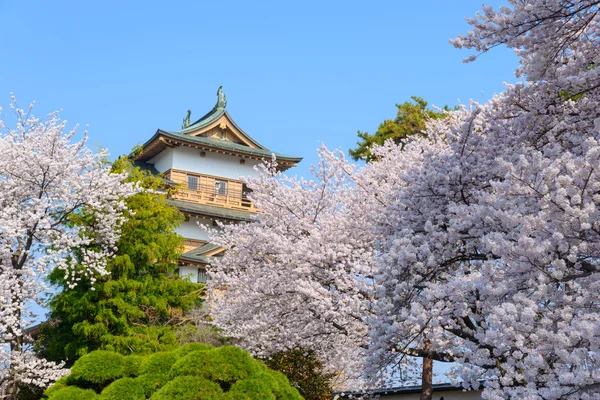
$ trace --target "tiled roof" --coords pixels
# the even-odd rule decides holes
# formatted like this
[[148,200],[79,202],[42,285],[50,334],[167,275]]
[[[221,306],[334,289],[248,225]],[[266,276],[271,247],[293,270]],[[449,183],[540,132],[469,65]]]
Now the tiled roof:
[[195,263],[210,264],[212,257],[210,256],[203,256],[208,252],[220,248],[219,246],[210,243],[206,243],[198,247],[183,254],[180,258],[181,260]]
[[216,121],[223,116],[226,116],[228,119],[243,136],[249,141],[259,148],[267,150],[265,146],[262,145],[255,140],[242,130],[233,120],[228,112],[223,108],[218,108],[215,106],[212,110],[195,122],[188,127],[180,131],[179,133],[187,135],[200,129],[207,126]]
[[220,248],[220,246],[210,243],[206,243],[191,251],[197,252],[196,253],[201,255],[206,253]]
[[239,221],[249,222],[255,220],[256,216],[256,213],[243,211],[208,205],[204,205],[178,200],[168,199],[167,203],[176,207],[181,211],[193,214],[206,216],[219,219]]
[[293,156],[279,153],[273,152],[265,148],[252,148],[248,146],[228,141],[218,139],[199,136],[190,136],[180,132],[170,132],[160,130],[142,147],[146,147],[150,143],[155,140],[158,135],[169,137],[183,142],[187,142],[195,144],[202,145],[212,148],[233,151],[240,153],[262,157],[270,159],[273,153],[277,159],[281,159],[287,161],[298,162],[302,161],[302,157]]
[[210,264],[211,260],[210,261],[211,257],[201,256],[193,253],[193,249],[192,251],[185,253],[181,256],[180,255],[180,260],[186,261],[188,262],[206,264]]
[[[192,147],[231,154],[256,159],[270,159],[273,154],[280,160],[279,169],[284,170],[300,162],[302,157],[273,152],[259,143],[242,130],[233,120],[230,115],[225,109],[226,101],[221,97],[222,93],[219,88],[219,98],[216,105],[206,114],[180,131],[167,131],[159,129],[147,142],[143,144],[140,152],[132,156],[133,159],[148,161],[167,147],[185,145]],[[222,119],[228,120],[226,124],[234,133],[238,141],[232,141],[202,136],[203,132],[216,124]],[[189,121],[189,113],[187,119]]]

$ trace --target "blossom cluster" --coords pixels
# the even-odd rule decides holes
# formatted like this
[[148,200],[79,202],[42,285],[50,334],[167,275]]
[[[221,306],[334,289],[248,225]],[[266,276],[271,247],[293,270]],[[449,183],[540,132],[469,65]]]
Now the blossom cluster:
[[18,108],[14,99],[11,105],[17,116],[16,128],[9,128],[0,120],[0,363],[0,383],[4,394],[14,396],[18,384],[29,384],[43,387],[66,372],[59,365],[36,358],[30,348],[27,332],[33,319],[28,311],[34,304],[43,304],[41,296],[47,288],[44,282],[47,273],[55,268],[64,272],[66,281],[73,287],[82,279],[93,281],[99,275],[106,274],[106,260],[113,252],[120,233],[119,229],[124,220],[124,199],[138,191],[131,184],[123,183],[123,176],[110,173],[104,152],[94,153],[85,146],[87,137],[72,143],[76,130],[63,134],[66,123],[53,114],[46,120],[36,119],[27,111]]
[[312,182],[277,176],[272,165],[248,183],[260,212],[256,223],[226,227],[224,235],[213,239],[229,250],[212,268],[215,322],[257,352],[300,346],[316,349],[332,370],[351,370],[359,365],[352,360],[366,353],[366,376],[382,379],[414,372],[416,357],[455,362],[454,377],[466,388],[481,388],[486,399],[591,399],[600,397],[600,72],[600,12],[597,0],[511,0],[509,5],[496,10],[489,6],[469,22],[474,30],[451,41],[456,46],[485,52],[500,44],[514,49],[522,60],[516,73],[524,79],[484,104],[472,103],[429,123],[425,132],[399,145],[389,143],[373,150],[378,160],[358,169],[324,148]]
[[338,372],[360,363],[364,356],[367,334],[365,319],[367,300],[372,294],[372,238],[363,231],[363,215],[352,206],[356,198],[346,173],[327,159],[333,155],[322,148],[321,162],[313,171],[316,179],[310,181],[282,176],[277,171],[275,162],[261,166],[258,177],[249,179],[247,185],[252,190],[251,199],[261,211],[256,222],[242,225],[227,225],[210,240],[227,249],[223,259],[215,261],[210,271],[214,322],[229,335],[240,338],[246,347],[258,354],[265,355],[275,351],[298,347],[314,348],[317,343],[321,354],[327,356],[329,369]]

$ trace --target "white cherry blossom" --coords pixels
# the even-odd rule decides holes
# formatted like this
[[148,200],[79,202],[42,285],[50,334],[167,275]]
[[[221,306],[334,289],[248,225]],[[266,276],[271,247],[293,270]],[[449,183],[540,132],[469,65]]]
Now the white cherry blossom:
[[[55,113],[41,121],[31,116],[31,106],[28,112],[18,108],[14,99],[11,107],[16,113],[16,128],[10,128],[0,119],[0,395],[15,400],[19,383],[45,387],[67,372],[62,366],[36,357],[30,347],[31,340],[25,332],[32,322],[29,308],[34,303],[43,304],[41,296],[46,288],[44,278],[50,270],[57,268],[62,271],[72,286],[82,279],[94,280],[96,276],[105,274],[106,259],[112,254],[123,222],[124,199],[136,192],[136,188],[122,182],[123,176],[110,173],[105,152],[93,153],[85,145],[87,138],[71,143],[75,130],[64,134],[65,124]],[[83,226],[74,222],[73,217],[84,212],[94,221]]]

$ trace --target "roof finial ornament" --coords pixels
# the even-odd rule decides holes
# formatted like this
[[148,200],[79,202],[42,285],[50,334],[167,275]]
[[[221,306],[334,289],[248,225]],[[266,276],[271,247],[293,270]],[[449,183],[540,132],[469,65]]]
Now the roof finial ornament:
[[189,110],[187,111],[187,115],[183,120],[182,129],[185,129],[189,127],[190,125],[191,110]]
[[217,93],[218,98],[217,103],[215,107],[218,109],[223,109],[225,108],[227,103],[226,96],[223,92],[222,90],[222,86],[219,86]]

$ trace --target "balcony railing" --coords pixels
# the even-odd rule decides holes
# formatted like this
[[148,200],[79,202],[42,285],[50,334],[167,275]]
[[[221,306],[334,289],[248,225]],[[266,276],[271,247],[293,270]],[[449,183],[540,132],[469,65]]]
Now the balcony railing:
[[167,178],[179,184],[179,189],[171,196],[175,199],[201,204],[210,205],[245,211],[256,212],[257,210],[254,205],[248,198],[242,182],[238,181],[198,174],[189,174],[184,171],[172,170],[166,174]]

